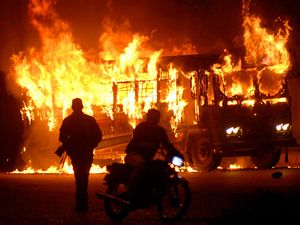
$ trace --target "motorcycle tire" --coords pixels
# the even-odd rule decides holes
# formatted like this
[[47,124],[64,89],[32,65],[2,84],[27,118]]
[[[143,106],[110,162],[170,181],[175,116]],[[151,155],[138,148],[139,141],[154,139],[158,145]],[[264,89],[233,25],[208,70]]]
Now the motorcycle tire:
[[[105,199],[104,202],[104,209],[106,216],[112,220],[113,221],[121,221],[125,219],[128,215],[130,211],[129,212],[129,208],[125,206],[112,201],[107,199]],[[109,194],[114,195],[119,197],[121,196],[123,195],[121,194],[126,192],[123,190],[121,190],[121,184],[110,184],[107,189],[106,193]]]
[[168,186],[166,192],[162,198],[157,205],[157,210],[159,217],[159,219],[163,222],[175,222],[181,219],[186,213],[190,205],[191,201],[191,191],[188,183],[187,180],[181,177],[177,177],[172,179],[168,182]]

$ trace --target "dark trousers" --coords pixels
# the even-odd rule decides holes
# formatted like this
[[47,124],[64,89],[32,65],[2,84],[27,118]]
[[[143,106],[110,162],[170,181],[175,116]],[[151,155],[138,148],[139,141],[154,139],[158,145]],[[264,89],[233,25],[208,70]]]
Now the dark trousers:
[[92,163],[92,158],[87,159],[79,158],[81,159],[75,158],[72,159],[72,164],[74,172],[76,189],[75,195],[76,205],[77,208],[87,208],[88,206],[88,185],[89,173]]
[[139,199],[138,200],[138,201],[142,201],[151,197],[151,193],[154,187],[156,189],[158,196],[159,197],[164,194],[166,187],[166,176],[164,172],[164,162],[158,161],[150,161],[133,169],[133,171],[129,179],[128,186],[128,190],[129,192],[134,194],[135,198]]

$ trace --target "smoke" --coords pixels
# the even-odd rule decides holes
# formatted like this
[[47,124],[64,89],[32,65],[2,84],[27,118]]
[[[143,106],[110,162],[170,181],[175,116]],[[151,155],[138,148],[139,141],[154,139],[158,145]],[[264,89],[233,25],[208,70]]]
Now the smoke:
[[[57,6],[60,16],[70,22],[74,36],[79,41],[81,45],[87,49],[93,49],[97,47],[97,43],[100,37],[109,30],[119,35],[124,40],[123,47],[128,43],[128,34],[133,34],[137,33],[149,37],[148,46],[153,50],[163,49],[165,54],[174,54],[173,49],[178,54],[188,51],[202,53],[220,51],[232,45],[232,41],[236,36],[240,35],[242,19],[241,16],[241,0],[225,1],[216,0],[210,1],[204,0],[200,1],[196,0],[178,0],[172,1],[166,0],[160,1],[156,0],[152,1],[143,0],[139,1],[129,0],[116,0],[104,1],[88,0],[84,1],[80,0],[72,1],[72,10],[69,1],[58,1]],[[180,53],[179,49],[183,49]]]
[[[94,53],[99,51],[99,40],[107,30],[107,20],[111,25],[111,31],[120,35],[124,41],[123,45],[128,44],[128,34],[139,33],[149,37],[148,45],[154,50],[164,49],[163,55],[195,52],[202,53],[221,52],[225,48],[230,48],[241,44],[240,38],[242,34],[242,0],[233,0],[229,1],[219,0],[138,0],[108,0],[104,1],[92,0],[57,0],[55,6],[58,14],[70,24],[75,39],[86,51]],[[13,54],[30,47],[39,45],[38,34],[28,21],[28,6],[29,0],[1,0],[0,5],[0,40],[2,44],[0,51],[0,69],[8,71],[11,64],[10,58]],[[292,27],[296,27],[299,23],[300,4],[292,0],[284,1],[261,1],[251,0],[251,9],[264,19],[265,25],[272,24],[274,19],[280,16],[288,16],[292,23]],[[126,24],[126,31],[118,29]]]

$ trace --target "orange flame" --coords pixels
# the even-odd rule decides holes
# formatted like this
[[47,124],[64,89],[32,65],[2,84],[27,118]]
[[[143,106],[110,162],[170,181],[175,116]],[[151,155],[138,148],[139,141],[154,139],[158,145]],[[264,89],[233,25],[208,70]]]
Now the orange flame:
[[[99,109],[114,121],[114,106],[118,106],[118,110],[125,113],[131,126],[135,127],[137,122],[142,118],[144,113],[151,107],[156,107],[157,101],[168,103],[168,108],[173,114],[170,125],[174,133],[182,118],[184,109],[187,103],[183,98],[184,88],[177,83],[177,79],[181,71],[171,64],[166,74],[167,80],[166,94],[158,99],[157,83],[163,78],[158,78],[157,66],[162,50],[156,51],[144,50],[143,45],[149,38],[138,34],[130,35],[131,39],[120,53],[109,40],[110,31],[104,34],[100,39],[104,52],[99,53],[97,57],[89,57],[74,39],[68,23],[60,19],[54,8],[55,0],[44,1],[40,0],[30,0],[29,11],[31,22],[40,35],[41,48],[31,48],[24,52],[12,57],[15,76],[17,84],[22,87],[28,96],[24,104],[22,111],[23,118],[27,118],[30,123],[38,117],[48,122],[49,131],[55,130],[62,120],[68,115],[71,101],[75,96],[83,99],[84,111],[91,115],[95,114],[95,108]],[[223,63],[212,65],[212,71],[222,79],[222,90],[229,97],[237,95],[243,95],[249,98],[253,93],[254,87],[253,78],[258,79],[260,90],[268,94],[275,94],[281,86],[282,80],[290,66],[290,60],[286,45],[291,29],[287,21],[283,21],[282,26],[275,34],[271,34],[267,29],[262,27],[260,18],[249,14],[249,1],[245,1],[243,7],[244,44],[246,48],[245,62],[253,68],[249,69],[242,68],[241,59],[234,61],[232,55],[225,49]],[[246,99],[243,104],[254,104],[254,100]],[[233,100],[227,104],[237,104]],[[274,101],[286,101],[280,98]],[[113,92],[117,89],[117,95]]]
[[[235,95],[242,95],[247,98],[252,96],[254,93],[254,83],[256,79],[259,84],[259,89],[261,93],[271,96],[275,95],[280,89],[287,72],[291,66],[290,59],[286,45],[290,34],[291,28],[286,20],[277,19],[277,22],[281,22],[280,27],[277,32],[272,33],[261,26],[261,19],[249,13],[249,9],[250,1],[243,1],[243,14],[244,42],[246,53],[244,60],[246,65],[242,66],[240,59],[236,64],[232,59],[232,55],[225,49],[224,54],[223,63],[214,64],[211,70],[221,78],[221,89],[227,97],[231,97]],[[253,104],[248,101],[248,103]]]
[[169,81],[171,85],[170,86],[169,95],[168,95],[166,100],[169,104],[168,105],[168,109],[173,111],[173,116],[171,119],[170,124],[171,122],[171,127],[175,134],[176,134],[176,130],[178,125],[181,120],[183,113],[184,108],[187,104],[187,102],[182,98],[184,89],[183,87],[177,85],[176,81],[178,74],[177,76],[178,71],[175,67],[174,69],[172,63],[169,68],[169,75],[171,79]]
[[[56,166],[51,166],[47,169],[46,170],[40,169],[35,169],[31,167],[30,166],[21,171],[17,170],[16,170],[10,173],[15,174],[33,174],[37,173],[44,174],[54,174],[61,173],[74,174],[73,168],[71,164],[70,163],[66,163],[63,167],[64,168],[59,168]],[[102,169],[99,165],[93,164],[90,170],[91,175],[92,174],[107,173],[106,167],[102,167]]]
[[258,73],[257,77],[259,81],[261,91],[267,94],[275,94],[281,86],[283,79],[291,65],[290,58],[286,45],[287,44],[291,29],[287,20],[277,19],[277,21],[280,25],[279,29],[272,34],[265,28],[261,27],[261,18],[249,14],[249,7],[250,1],[245,1],[243,7],[244,23],[243,21],[244,33],[244,43],[246,47],[246,54],[245,59],[246,63],[257,68]]
[[[31,22],[38,31],[40,35],[42,45],[40,49],[32,48],[25,53],[21,53],[12,57],[14,63],[14,67],[17,83],[27,91],[31,101],[24,103],[22,114],[34,120],[33,111],[37,110],[40,118],[48,120],[49,130],[54,130],[62,119],[67,115],[72,98],[79,97],[83,99],[84,105],[84,111],[93,116],[93,106],[101,107],[102,111],[113,119],[113,115],[112,111],[114,98],[112,90],[114,83],[124,83],[127,89],[125,92],[118,92],[117,100],[116,104],[123,104],[123,112],[128,115],[130,124],[135,127],[137,121],[142,118],[144,112],[155,104],[157,100],[156,92],[157,72],[157,61],[160,55],[161,51],[157,51],[150,54],[148,62],[142,58],[141,44],[149,38],[137,34],[133,36],[133,40],[124,48],[123,52],[117,56],[108,52],[103,56],[114,55],[114,61],[96,61],[88,60],[84,52],[81,48],[74,40],[68,24],[61,20],[53,8],[54,1],[45,1],[32,0],[29,7]],[[146,81],[151,87],[142,91],[142,81]]]

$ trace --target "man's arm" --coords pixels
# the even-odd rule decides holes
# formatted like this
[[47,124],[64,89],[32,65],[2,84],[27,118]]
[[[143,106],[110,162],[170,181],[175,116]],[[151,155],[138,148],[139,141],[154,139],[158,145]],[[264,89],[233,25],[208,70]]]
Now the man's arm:
[[169,139],[166,131],[164,129],[161,134],[162,140],[161,138],[161,143],[165,150],[166,150],[168,154],[167,158],[168,157],[175,155],[180,156],[183,160],[184,158],[183,156],[176,147],[171,143]]

